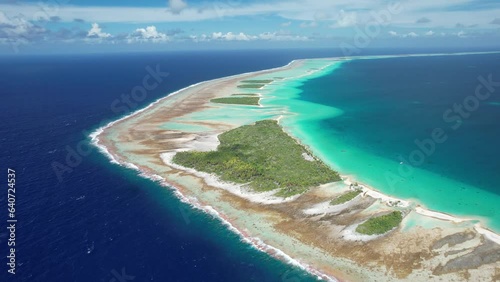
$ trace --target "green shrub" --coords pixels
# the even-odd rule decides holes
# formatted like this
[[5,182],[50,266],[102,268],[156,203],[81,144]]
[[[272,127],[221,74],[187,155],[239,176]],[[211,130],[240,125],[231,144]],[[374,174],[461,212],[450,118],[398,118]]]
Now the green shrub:
[[259,84],[268,84],[274,81],[272,80],[245,80],[240,82],[242,82],[242,83]]
[[353,190],[355,191],[350,191],[334,199],[330,202],[330,205],[337,205],[345,203],[352,200],[353,199],[361,193],[361,190]]
[[372,218],[359,225],[356,229],[356,232],[367,235],[382,234],[387,232],[398,226],[402,220],[402,214],[398,211],[394,211],[389,214]]
[[230,96],[251,96],[255,97],[259,96],[258,94],[248,93],[241,93],[237,94],[233,94]]
[[239,85],[236,87],[243,89],[259,89],[265,86],[265,84],[241,84],[243,85]]
[[183,166],[218,175],[223,180],[238,183],[247,183],[256,191],[267,191],[279,189],[278,195],[285,197],[305,192],[308,188],[340,180],[338,173],[332,170],[322,162],[318,160],[308,161],[301,157],[303,153],[312,154],[283,131],[276,121],[272,120],[258,121],[255,125],[246,125],[219,135],[220,144],[215,152],[180,152],[175,155],[173,161]]
[[260,98],[258,97],[228,97],[224,98],[220,98],[212,99],[211,102],[216,103],[227,104],[246,105],[259,105]]

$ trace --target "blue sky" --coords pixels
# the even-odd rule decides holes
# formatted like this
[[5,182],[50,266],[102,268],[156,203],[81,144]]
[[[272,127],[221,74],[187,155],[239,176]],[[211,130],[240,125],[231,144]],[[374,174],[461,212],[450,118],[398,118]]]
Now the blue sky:
[[350,54],[363,48],[376,47],[500,47],[500,0],[427,0],[413,1],[361,0],[272,0],[268,1],[232,0],[209,1],[193,0],[114,0],[42,0],[32,1],[0,0],[0,53],[37,52],[63,52],[70,50],[77,52],[108,50],[162,50],[228,48],[321,47],[340,48]]

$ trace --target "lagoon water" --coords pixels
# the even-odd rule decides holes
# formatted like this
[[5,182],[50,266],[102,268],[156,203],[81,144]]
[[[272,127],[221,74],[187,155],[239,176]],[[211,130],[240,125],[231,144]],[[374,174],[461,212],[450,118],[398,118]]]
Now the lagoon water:
[[[411,199],[433,210],[479,219],[494,231],[500,231],[500,211],[496,208],[500,202],[500,124],[500,87],[496,87],[490,97],[464,109],[463,117],[453,111],[455,104],[462,104],[466,98],[474,94],[481,76],[487,80],[490,75],[494,81],[500,82],[500,54],[477,54],[475,55],[385,58],[346,61],[325,71],[320,76],[293,81],[284,86],[294,93],[294,98],[288,104],[290,111],[298,114],[285,119],[283,123],[295,135],[338,170],[385,193],[406,199]],[[430,144],[428,140],[436,129],[442,133],[443,143]],[[281,98],[284,94],[279,90],[274,93]],[[424,143],[428,146],[423,149],[417,145]],[[271,100],[270,104],[283,103]],[[488,93],[485,86],[481,93]]]

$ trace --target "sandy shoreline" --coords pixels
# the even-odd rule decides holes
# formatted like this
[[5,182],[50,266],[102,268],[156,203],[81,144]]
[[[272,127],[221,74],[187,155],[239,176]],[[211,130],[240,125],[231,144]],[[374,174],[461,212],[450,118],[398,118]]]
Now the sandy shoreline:
[[[215,136],[235,126],[223,123],[215,125],[211,125],[213,130],[206,134],[187,134],[174,131],[156,130],[157,125],[163,121],[206,109],[210,97],[199,97],[204,90],[214,88],[223,88],[234,89],[236,84],[243,79],[247,79],[264,74],[301,67],[305,60],[296,60],[284,67],[232,76],[198,83],[177,91],[166,97],[159,99],[147,107],[131,114],[100,128],[91,134],[92,142],[114,163],[122,165],[138,171],[144,176],[159,182],[176,190],[180,199],[208,213],[215,215],[232,230],[246,240],[256,248],[304,269],[317,276],[325,279],[354,281],[364,275],[346,275],[342,271],[322,268],[317,269],[304,262],[300,262],[279,249],[266,243],[259,238],[242,230],[242,226],[235,227],[239,224],[226,215],[210,205],[204,205],[192,200],[185,194],[187,189],[181,188],[183,180],[178,180],[179,175],[186,173],[204,182],[203,186],[222,189],[231,194],[254,204],[275,205],[282,206],[292,202],[300,201],[299,196],[287,199],[281,199],[269,193],[255,193],[245,190],[240,186],[229,183],[221,183],[216,177],[178,166],[172,163],[171,159],[176,152],[182,150],[211,150],[217,146]],[[425,209],[421,207],[413,207],[410,202],[385,195],[366,185],[360,184],[363,194],[354,203],[358,202],[377,201],[383,206],[415,211],[418,215],[453,223],[462,223],[468,220]],[[166,101],[176,100],[171,103],[182,105],[188,101],[195,100],[197,104],[193,107],[186,106],[180,114],[169,116],[162,113],[161,109],[173,106],[162,104]],[[130,152],[149,160],[149,165],[134,163],[124,154],[120,152],[119,146],[128,142],[136,147]],[[346,241],[356,241],[383,240],[385,235],[373,238],[366,238],[353,233],[353,225],[344,226],[342,238],[347,234]],[[476,225],[472,228],[480,235],[500,245],[499,236],[491,231]],[[332,207],[323,205],[319,202],[315,204],[316,211],[309,215],[320,214],[326,216],[332,212]],[[154,131],[155,136],[161,136],[162,146],[149,141],[140,134],[149,134]],[[335,212],[342,212],[355,206],[350,204],[340,208],[334,208]],[[432,233],[436,238],[445,236],[446,232],[442,231]],[[353,183],[348,177],[343,177],[346,187]],[[225,90],[213,97],[221,97],[231,91]],[[115,131],[119,132],[117,141],[110,138]],[[316,199],[316,194],[306,196],[311,197]],[[373,272],[373,270],[367,270],[364,274]],[[494,264],[489,270],[496,269]],[[195,198],[201,194],[193,194]],[[176,138],[166,138],[171,135]],[[162,134],[167,135],[164,140]],[[301,214],[306,214],[302,209]],[[133,129],[129,130],[131,124]],[[164,169],[161,165],[168,167]]]

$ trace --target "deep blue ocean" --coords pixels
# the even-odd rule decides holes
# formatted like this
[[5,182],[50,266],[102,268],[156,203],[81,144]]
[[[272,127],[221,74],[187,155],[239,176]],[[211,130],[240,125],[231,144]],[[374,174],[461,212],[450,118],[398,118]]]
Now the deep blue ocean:
[[500,53],[488,54],[470,54],[466,55],[383,58],[348,61],[331,73],[305,82],[301,88],[302,93],[299,99],[340,109],[342,114],[331,118],[308,121],[302,125],[304,131],[311,131],[309,140],[334,162],[342,173],[356,176],[357,180],[368,184],[385,193],[405,199],[414,200],[433,210],[481,220],[483,225],[496,231],[500,231],[500,212],[497,207],[500,200],[500,146]]
[[[330,75],[309,81],[304,85],[303,100],[339,108],[344,111],[343,115],[322,121],[322,127],[341,134],[347,143],[355,144],[364,151],[399,162],[410,162],[410,148],[418,149],[415,140],[423,140],[431,138],[433,129],[441,128],[449,137],[444,144],[436,144],[436,149],[418,166],[424,169],[489,191],[500,195],[500,177],[496,172],[500,171],[500,79],[500,54],[476,54],[478,55],[411,57],[365,60],[357,60],[347,63]],[[475,95],[476,89],[481,83],[480,76],[487,80],[489,76],[497,85],[491,84],[493,92],[484,100],[476,99],[468,100],[467,97]],[[462,114],[454,109],[455,105],[462,105]],[[479,93],[488,94],[488,89],[484,86]]]
[[[96,150],[80,159],[70,159],[76,167],[62,174],[61,183],[51,165],[56,162],[66,165],[66,158],[70,150],[88,150],[88,134],[101,125],[127,113],[112,111],[112,102],[142,83],[147,66],[169,73],[168,77],[140,103],[128,107],[129,111],[134,111],[167,94],[197,82],[224,76],[285,65],[295,58],[328,55],[326,51],[243,51],[217,52],[207,52],[101,55],[22,56],[4,57],[0,59],[0,114],[1,164],[0,177],[3,187],[0,191],[0,281],[83,281],[109,281],[124,282],[120,279],[135,277],[133,281],[276,281],[315,280],[308,274],[256,250],[244,243],[217,220],[180,202],[171,191],[139,176],[134,172],[113,164]],[[7,168],[15,168],[17,181],[16,199],[17,217],[16,243],[17,273],[13,276],[7,274],[7,178]]]
[[[112,110],[112,103],[141,83],[148,66],[170,73],[159,86],[148,93],[144,100],[127,108],[134,111],[167,94],[197,82],[229,75],[281,66],[299,58],[338,56],[339,52],[324,50],[278,50],[273,51],[230,51],[72,55],[22,55],[0,57],[0,183],[0,281],[47,281],[54,282],[83,281],[260,281],[314,281],[313,277],[293,267],[255,250],[241,241],[216,219],[192,209],[178,200],[171,191],[149,180],[140,178],[135,172],[112,164],[96,150],[80,158],[69,159],[75,165],[58,178],[52,166],[56,163],[67,164],[68,151],[88,149],[88,134],[103,124],[126,114]],[[15,276],[7,273],[7,241],[9,234],[6,229],[7,211],[7,167],[16,170],[16,255],[17,263]]]

